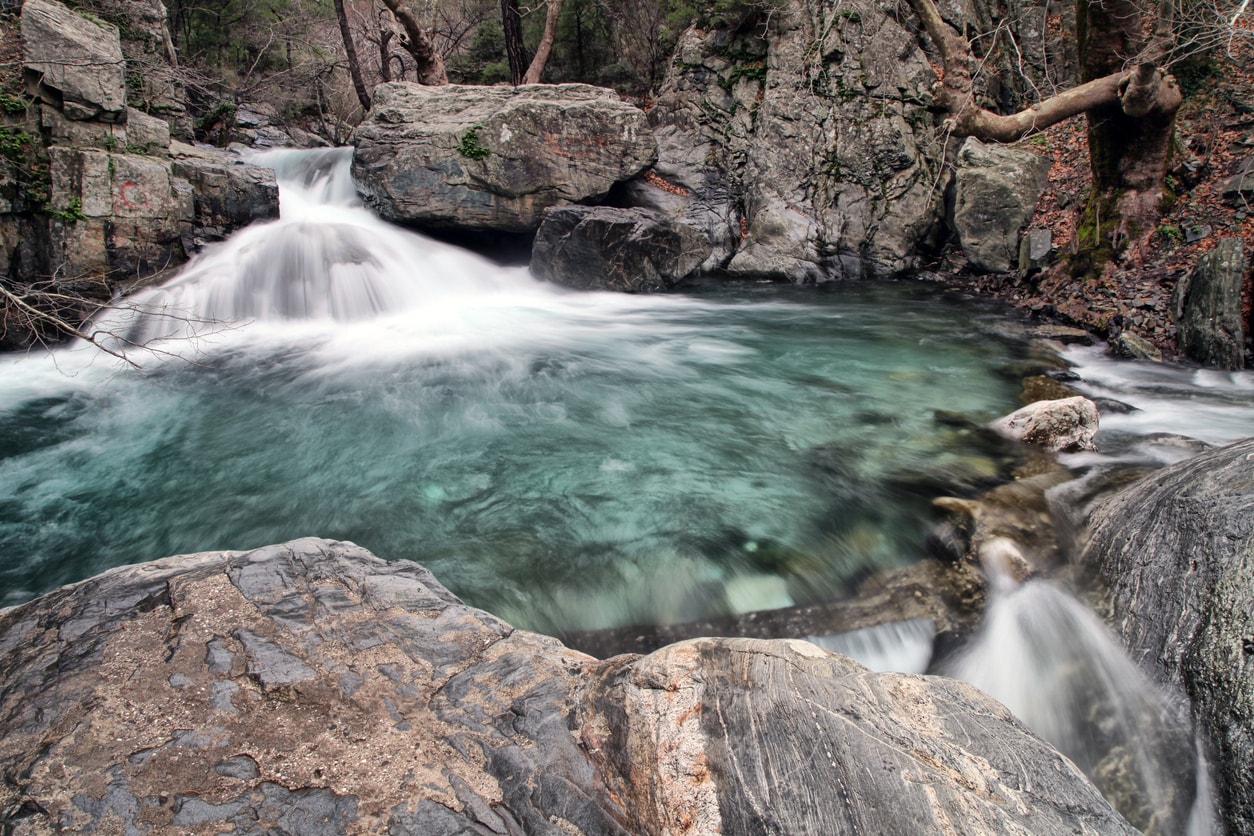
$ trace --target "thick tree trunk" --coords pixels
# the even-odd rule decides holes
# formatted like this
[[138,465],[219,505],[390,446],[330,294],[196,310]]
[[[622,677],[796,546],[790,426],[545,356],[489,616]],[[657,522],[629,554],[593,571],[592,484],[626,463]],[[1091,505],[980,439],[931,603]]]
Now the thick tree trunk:
[[1080,85],[1013,115],[999,115],[977,105],[970,69],[976,65],[969,42],[944,20],[934,0],[909,0],[915,12],[942,59],[942,74],[934,89],[935,101],[950,114],[946,127],[955,136],[972,136],[985,141],[1012,142],[1084,113],[1088,118],[1094,189],[1076,237],[1076,251],[1072,269],[1077,274],[1099,275],[1105,265],[1126,255],[1136,257],[1157,225],[1176,114],[1182,99],[1174,80],[1156,67],[1154,63],[1165,51],[1157,41],[1169,37],[1169,28],[1156,24],[1151,33],[1137,0],[1078,0],[1078,38],[1083,77]]
[[547,0],[547,8],[544,32],[531,63],[523,79],[524,84],[539,84],[555,39],[557,26],[563,8],[563,0]]
[[358,99],[363,109],[368,111],[371,105],[371,101],[367,87],[365,83],[343,0],[335,0],[334,5],[345,49],[349,72]]
[[414,59],[417,66],[417,79],[420,84],[435,86],[447,84],[448,80],[443,59],[434,46],[429,35],[403,0],[383,0],[384,5],[389,9],[400,24],[405,34],[402,44],[406,50]]
[[526,68],[526,61],[521,22],[521,16],[517,0],[501,0],[502,25],[504,34],[505,48],[509,64],[511,84],[517,86],[522,83]]
[[[1089,149],[1094,186],[1078,232],[1072,270],[1077,274],[1096,274],[1124,255],[1138,260],[1161,215],[1164,183],[1170,158],[1175,116],[1182,99],[1177,87],[1146,61],[1125,72],[1119,103],[1098,106],[1087,111]],[[1165,50],[1153,40],[1165,36],[1160,27],[1148,35],[1143,5],[1131,0],[1077,0],[1078,43],[1082,80],[1124,71],[1129,55],[1153,58]]]

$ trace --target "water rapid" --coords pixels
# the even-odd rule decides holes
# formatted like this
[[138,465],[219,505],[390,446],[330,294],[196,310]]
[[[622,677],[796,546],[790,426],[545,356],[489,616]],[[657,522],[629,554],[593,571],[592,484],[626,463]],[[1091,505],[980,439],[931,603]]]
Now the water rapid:
[[990,574],[990,598],[978,636],[943,672],[972,683],[1002,703],[1029,727],[1077,763],[1125,818],[1146,833],[1203,835],[1211,832],[1208,793],[1198,787],[1206,766],[1197,751],[1187,704],[1182,697],[1154,684],[1131,662],[1119,641],[1096,614],[1054,583],[1041,579],[1019,584],[993,566],[985,568]]

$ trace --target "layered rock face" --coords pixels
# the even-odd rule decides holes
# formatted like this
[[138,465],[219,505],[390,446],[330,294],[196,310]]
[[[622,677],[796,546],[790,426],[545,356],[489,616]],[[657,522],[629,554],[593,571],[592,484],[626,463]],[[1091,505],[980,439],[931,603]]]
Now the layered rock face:
[[1145,669],[1156,670],[1168,681],[1180,683],[1189,695],[1212,758],[1211,777],[1216,787],[1227,833],[1254,834],[1254,627],[1254,439],[1204,453],[1140,480],[1097,509],[1083,561],[1097,570],[1113,592],[1114,622]]
[[244,553],[208,553],[119,568],[0,614],[0,668],[7,672],[0,702],[0,811],[14,832],[463,833],[789,833],[1024,832],[1133,833],[1070,763],[1023,729],[1004,709],[964,684],[940,678],[879,674],[804,642],[701,638],[642,657],[622,656],[602,662],[463,605],[419,565],[380,561],[352,544],[304,540]]
[[[236,156],[172,143],[168,123],[128,105],[128,86],[120,37],[117,27],[78,13],[53,0],[28,0],[21,11],[25,87],[34,104],[20,116],[5,114],[2,129],[10,141],[32,159],[47,158],[47,175],[41,178],[39,165],[1,164],[7,199],[0,204],[0,274],[17,282],[50,282],[57,292],[87,300],[106,301],[116,282],[138,278],[181,263],[201,244],[258,219],[278,216],[278,189],[271,171],[246,165]],[[90,313],[90,309],[63,312],[66,318],[74,321]],[[206,194],[225,185],[231,194],[217,199]],[[224,173],[215,181],[204,172],[207,166]],[[29,335],[5,334],[17,344]]]
[[892,273],[912,266],[912,259],[940,233],[945,183],[940,164],[942,150],[927,109],[934,74],[914,38],[875,4],[860,1],[833,5],[813,0],[791,0],[736,32],[690,30],[684,37],[649,119],[658,139],[659,157],[655,172],[674,187],[668,190],[644,179],[632,183],[630,202],[664,210],[706,231],[714,247],[705,269],[721,269],[733,275],[763,275],[800,282]]
[[422,227],[533,233],[539,226],[546,207],[601,200],[616,182],[632,178],[655,159],[655,145],[642,111],[622,101],[613,91],[581,84],[531,85],[516,88],[452,85],[433,87],[395,81],[376,88],[369,117],[354,131],[354,175],[367,203],[386,219]]

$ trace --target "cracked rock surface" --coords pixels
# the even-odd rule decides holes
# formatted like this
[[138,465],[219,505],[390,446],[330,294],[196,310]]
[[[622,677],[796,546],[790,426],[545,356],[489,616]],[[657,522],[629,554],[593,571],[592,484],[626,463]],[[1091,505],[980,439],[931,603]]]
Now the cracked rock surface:
[[464,605],[416,563],[384,561],[349,543],[307,539],[245,552],[205,553],[121,567],[0,614],[0,825],[6,833],[370,833],[423,834],[812,832],[1113,833],[1132,832],[1070,763],[1023,729],[1006,711],[968,686],[940,678],[879,674],[804,642],[707,638],[602,662]]

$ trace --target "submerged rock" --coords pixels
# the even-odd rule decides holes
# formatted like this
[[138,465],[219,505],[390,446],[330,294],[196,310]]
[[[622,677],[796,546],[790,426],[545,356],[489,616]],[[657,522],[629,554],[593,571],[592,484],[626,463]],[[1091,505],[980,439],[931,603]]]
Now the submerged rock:
[[1096,570],[1113,591],[1113,621],[1144,668],[1156,670],[1165,680],[1181,684],[1192,700],[1194,715],[1205,736],[1225,830],[1239,834],[1254,833],[1254,611],[1254,443],[1253,439],[1209,451],[1160,471],[1126,488],[1095,511],[1082,561]]
[[621,209],[606,207],[563,207],[547,211],[532,250],[531,271],[537,278],[575,288],[645,292],[665,290],[696,270],[710,253],[710,244],[701,232],[687,224],[668,221],[662,213],[641,209]]
[[1121,332],[1111,340],[1109,350],[1115,356],[1127,359],[1144,360],[1155,362],[1162,362],[1162,354],[1159,349],[1143,337],[1131,331],[1126,331]]
[[623,101],[612,90],[580,84],[528,85],[519,87],[429,86],[394,81],[375,88],[372,111],[351,137],[356,149],[352,171],[366,202],[386,219],[423,227],[534,233],[548,207],[602,199],[615,183],[633,177],[656,159],[656,146],[643,111]]
[[956,827],[965,833],[1134,833],[1067,759],[1030,734],[1000,706],[967,685],[941,678],[876,673],[806,642],[703,638],[643,657],[619,656],[604,663],[464,605],[417,564],[385,562],[350,544],[310,539],[241,553],[205,553],[122,567],[0,614],[0,666],[6,678],[0,701],[0,805],[5,824],[20,832],[220,832],[559,833],[938,832]]

